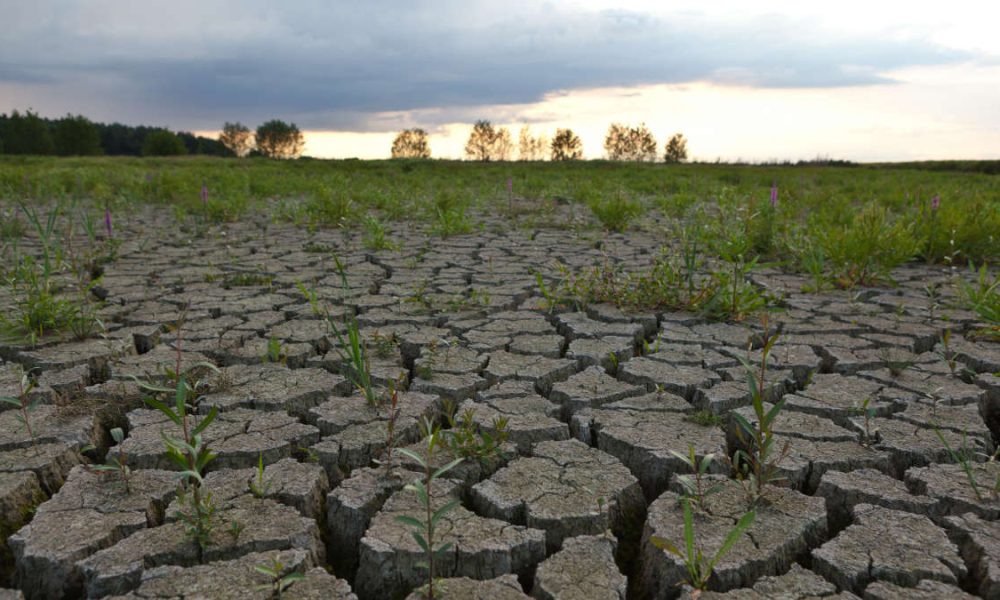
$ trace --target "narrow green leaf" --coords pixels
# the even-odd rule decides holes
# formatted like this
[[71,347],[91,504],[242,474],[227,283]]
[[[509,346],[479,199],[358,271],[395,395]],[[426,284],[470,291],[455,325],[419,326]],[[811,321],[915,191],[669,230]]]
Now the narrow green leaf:
[[180,417],[174,413],[174,411],[164,403],[152,397],[146,397],[144,402],[168,417],[173,422],[180,428],[182,425],[182,421]]
[[671,542],[663,538],[656,536],[652,536],[649,541],[657,548],[668,552],[682,559],[686,558],[682,552]]
[[414,461],[423,468],[426,469],[427,464],[424,458],[418,454],[408,449],[404,448],[398,448],[394,451]]
[[215,419],[218,415],[218,408],[215,406],[213,406],[208,414],[201,421],[198,425],[193,431],[193,434],[197,435],[204,431]]
[[432,526],[437,524],[438,521],[446,514],[461,503],[457,500],[452,500],[441,507],[436,511],[432,514],[431,522]]
[[747,435],[751,437],[755,436],[756,429],[747,419],[737,412],[732,412],[731,416],[736,422],[740,429]]
[[463,458],[458,458],[445,465],[438,469],[434,473],[431,477],[431,479],[437,479],[442,475],[448,472],[463,461]]
[[427,529],[423,522],[416,518],[408,515],[399,515],[395,517],[395,521],[422,531]]
[[436,551],[435,549],[435,555],[439,557],[441,556],[453,547],[453,544],[450,542],[446,542],[440,546]]
[[731,531],[727,535],[722,545],[709,563],[707,569],[710,574],[715,565],[732,547],[738,541],[741,536],[754,522],[756,515],[755,510],[751,510],[742,516]]
[[429,551],[427,543],[423,536],[415,531],[411,531],[411,535],[416,542],[425,552]]
[[681,500],[683,506],[684,520],[684,532],[687,557],[694,557],[694,539],[693,516],[689,500],[685,498]]
[[768,428],[770,427],[770,425],[780,412],[784,405],[784,397],[775,403],[767,414],[764,419],[764,426]]

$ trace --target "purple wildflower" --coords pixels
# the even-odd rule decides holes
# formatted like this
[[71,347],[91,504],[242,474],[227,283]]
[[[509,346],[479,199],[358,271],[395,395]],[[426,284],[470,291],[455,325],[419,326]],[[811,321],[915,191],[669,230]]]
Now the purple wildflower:
[[112,219],[111,213],[109,207],[106,207],[105,211],[104,220],[105,228],[109,239],[113,236]]
[[148,173],[145,175],[145,179],[147,183],[151,183],[153,180],[153,175],[152,173]]
[[203,205],[207,205],[208,199],[208,190],[207,186],[203,184],[201,188],[201,200],[203,204]]
[[507,187],[508,195],[512,194],[512,178],[508,178],[506,183]]
[[778,199],[778,188],[776,184],[777,183],[773,183],[770,190],[770,205],[772,209],[777,207]]
[[934,195],[931,200],[931,210],[935,212],[937,211],[940,205],[940,196],[938,195]]

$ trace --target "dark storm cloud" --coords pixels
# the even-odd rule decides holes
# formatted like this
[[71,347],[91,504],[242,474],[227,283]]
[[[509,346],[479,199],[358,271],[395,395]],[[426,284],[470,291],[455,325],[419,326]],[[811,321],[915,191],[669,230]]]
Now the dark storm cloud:
[[14,8],[5,33],[0,33],[0,84],[28,87],[34,107],[49,113],[84,112],[101,119],[129,118],[190,128],[216,128],[224,119],[256,123],[271,117],[291,118],[304,128],[369,130],[394,127],[377,113],[449,107],[440,120],[452,120],[454,114],[473,114],[479,106],[530,103],[553,91],[609,86],[704,81],[760,87],[833,87],[885,83],[883,72],[897,67],[948,63],[964,57],[921,40],[856,39],[823,30],[819,23],[792,22],[778,15],[717,22],[689,13],[666,18],[628,11],[580,12],[534,3],[477,6],[466,2],[411,3],[380,1],[361,3],[297,2],[288,7],[266,2],[177,2],[167,5],[67,1]]

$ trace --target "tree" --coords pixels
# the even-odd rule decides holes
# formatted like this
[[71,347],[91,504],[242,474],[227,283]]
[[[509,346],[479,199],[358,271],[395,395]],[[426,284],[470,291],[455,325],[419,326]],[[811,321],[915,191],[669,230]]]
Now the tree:
[[614,122],[609,128],[605,138],[604,147],[610,160],[647,161],[652,161],[656,160],[657,146],[655,138],[643,122],[637,127],[630,127]]
[[55,148],[48,124],[41,117],[29,110],[22,114],[15,110],[5,120],[2,133],[4,140],[4,149],[7,154],[22,154],[45,155],[54,154]]
[[244,157],[253,149],[253,137],[249,128],[239,122],[232,123],[226,122],[219,136],[219,142],[237,157]]
[[665,148],[665,153],[664,160],[668,163],[680,163],[688,159],[687,145],[687,141],[682,133],[675,133],[668,141]]
[[304,136],[294,123],[289,124],[276,119],[267,122],[259,126],[256,131],[255,140],[257,150],[264,156],[270,158],[282,158],[289,159],[299,157],[304,149]]
[[391,158],[418,158],[423,159],[430,158],[431,154],[428,142],[428,136],[426,131],[420,128],[405,129],[397,134],[392,144],[391,153]]
[[540,161],[545,159],[548,141],[543,134],[536,137],[532,135],[528,126],[523,126],[519,133],[519,153],[518,158],[522,161]]
[[163,129],[155,129],[146,135],[142,145],[142,156],[174,156],[187,154],[187,149],[181,138],[169,130]]
[[551,159],[554,161],[579,160],[583,157],[582,143],[579,137],[568,129],[557,129],[556,134],[551,143]]
[[55,123],[53,136],[56,153],[62,156],[79,155],[98,155],[102,153],[98,129],[92,122],[82,115],[74,116],[68,115]]
[[502,161],[509,160],[513,147],[509,131],[504,127],[496,128],[487,120],[479,120],[474,125],[465,147],[465,154],[468,159],[482,161]]

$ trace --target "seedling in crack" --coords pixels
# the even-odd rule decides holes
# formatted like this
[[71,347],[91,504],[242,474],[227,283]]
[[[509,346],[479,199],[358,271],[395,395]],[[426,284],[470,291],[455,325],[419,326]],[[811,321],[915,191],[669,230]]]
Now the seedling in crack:
[[41,400],[40,396],[32,400],[30,398],[31,394],[37,386],[36,380],[30,376],[30,374],[22,368],[18,367],[20,376],[18,379],[18,397],[0,397],[0,401],[12,406],[18,411],[17,420],[24,427],[30,438],[32,446],[37,452],[37,440],[31,422],[31,415],[37,408]]
[[[345,329],[343,333],[333,319],[328,314],[326,320],[336,337],[338,342],[336,348],[338,353],[347,364],[346,375],[363,395],[370,407],[376,407],[382,402],[374,386],[371,377],[370,363],[366,345],[363,341],[357,320],[353,313],[348,309],[346,317]],[[335,256],[334,260],[341,278],[343,294],[345,298],[349,289],[345,267],[339,258]]]
[[386,466],[387,474],[391,475],[393,470],[393,455],[397,443],[396,430],[397,421],[400,414],[398,394],[395,386],[390,386],[389,401],[389,410],[388,417],[386,421],[386,445],[382,452],[382,458],[374,462]]
[[258,458],[258,463],[255,477],[249,484],[249,488],[254,497],[259,498],[263,498],[269,493],[271,486],[271,482],[269,479],[265,479],[265,470],[262,453],[259,453]]
[[950,346],[950,342],[952,333],[950,329],[945,329],[940,336],[942,348],[938,354],[947,366],[953,378],[959,376],[957,353],[953,351]]
[[131,470],[128,464],[128,457],[125,450],[120,447],[125,438],[123,430],[118,427],[110,429],[110,434],[112,438],[119,447],[118,455],[113,458],[109,457],[106,463],[102,465],[94,465],[89,468],[94,471],[118,473],[120,479],[123,483],[127,494],[131,494],[130,484]]
[[696,547],[691,500],[685,497],[680,500],[684,514],[684,550],[682,551],[673,543],[665,539],[654,536],[650,539],[651,543],[658,548],[666,551],[682,560],[687,571],[686,583],[696,590],[703,591],[707,589],[715,567],[724,555],[729,552],[743,534],[754,522],[756,515],[755,511],[751,510],[744,514],[727,534],[722,544],[716,552],[709,560],[700,547]]
[[271,560],[270,564],[254,566],[254,570],[270,578],[270,583],[257,586],[257,590],[269,590],[273,599],[280,599],[282,595],[292,584],[305,578],[304,574],[296,571],[291,571],[286,573],[286,567],[280,560],[279,556],[275,555]]
[[[955,463],[959,464],[963,471],[977,500],[983,501],[983,497],[973,471],[972,465],[969,459],[969,451],[966,444],[966,434],[962,433],[962,441],[961,446],[958,451],[954,450],[947,441],[938,427],[934,428],[935,433]],[[1000,485],[1000,479],[998,479],[998,485]],[[996,493],[996,486],[993,491]]]
[[269,337],[267,344],[267,351],[265,357],[265,362],[284,364],[286,359],[283,346],[280,340],[274,337]]
[[744,448],[738,449],[732,461],[749,486],[746,488],[753,504],[760,499],[767,485],[779,479],[777,474],[780,463],[788,453],[789,445],[787,441],[779,452],[774,449],[774,423],[784,405],[784,398],[779,399],[768,410],[765,404],[765,398],[769,396],[769,389],[766,384],[767,362],[769,355],[778,339],[779,335],[770,331],[766,315],[763,321],[763,333],[761,339],[761,362],[757,373],[746,359],[740,358],[745,370],[756,422],[752,424],[738,412],[731,413],[737,424],[736,434]]
[[445,415],[450,428],[441,433],[446,441],[447,445],[456,456],[483,462],[493,457],[501,455],[501,447],[509,437],[509,419],[505,417],[494,417],[491,426],[492,434],[486,431],[479,431],[474,421],[474,412],[471,408],[464,411],[461,416],[456,418],[453,404],[447,401],[445,405]]
[[696,456],[695,446],[689,444],[687,456],[671,449],[670,453],[683,462],[692,470],[690,475],[678,475],[677,479],[684,490],[684,495],[695,500],[700,507],[704,509],[704,502],[706,497],[722,490],[722,483],[707,485],[705,478],[715,457],[714,453],[707,454],[699,461]]
[[872,397],[868,396],[862,401],[859,407],[854,409],[864,417],[864,445],[868,446],[877,441],[878,429],[872,427],[877,411],[876,407],[871,406]]
[[435,596],[436,561],[453,545],[449,542],[435,547],[436,536],[441,519],[460,504],[459,500],[455,499],[449,501],[435,510],[432,503],[434,483],[462,462],[463,458],[458,458],[435,470],[432,468],[435,450],[440,443],[440,430],[425,419],[423,428],[430,433],[426,438],[427,448],[427,458],[402,447],[397,451],[417,463],[424,473],[423,477],[408,485],[403,489],[415,493],[423,512],[422,518],[405,515],[396,516],[396,521],[411,528],[411,535],[426,555],[426,560],[417,565],[427,569],[428,574],[428,599],[433,600]]
[[[167,371],[174,381],[174,388],[139,380],[135,375],[131,377],[142,389],[155,395],[144,399],[146,404],[165,415],[183,434],[179,438],[161,431],[168,459],[180,469],[178,476],[182,486],[177,500],[183,508],[174,515],[184,523],[187,535],[196,544],[201,558],[211,541],[215,508],[210,494],[203,491],[204,475],[207,465],[216,457],[201,436],[218,415],[218,408],[213,406],[207,415],[199,417],[189,411],[197,404],[201,394],[207,387],[207,382],[203,380],[188,381],[192,371],[207,369],[218,373],[220,369],[209,363],[197,363],[186,373],[182,371],[182,316],[175,328],[177,336],[175,343],[175,368]],[[175,406],[171,406],[154,396],[161,394],[173,394]]]

